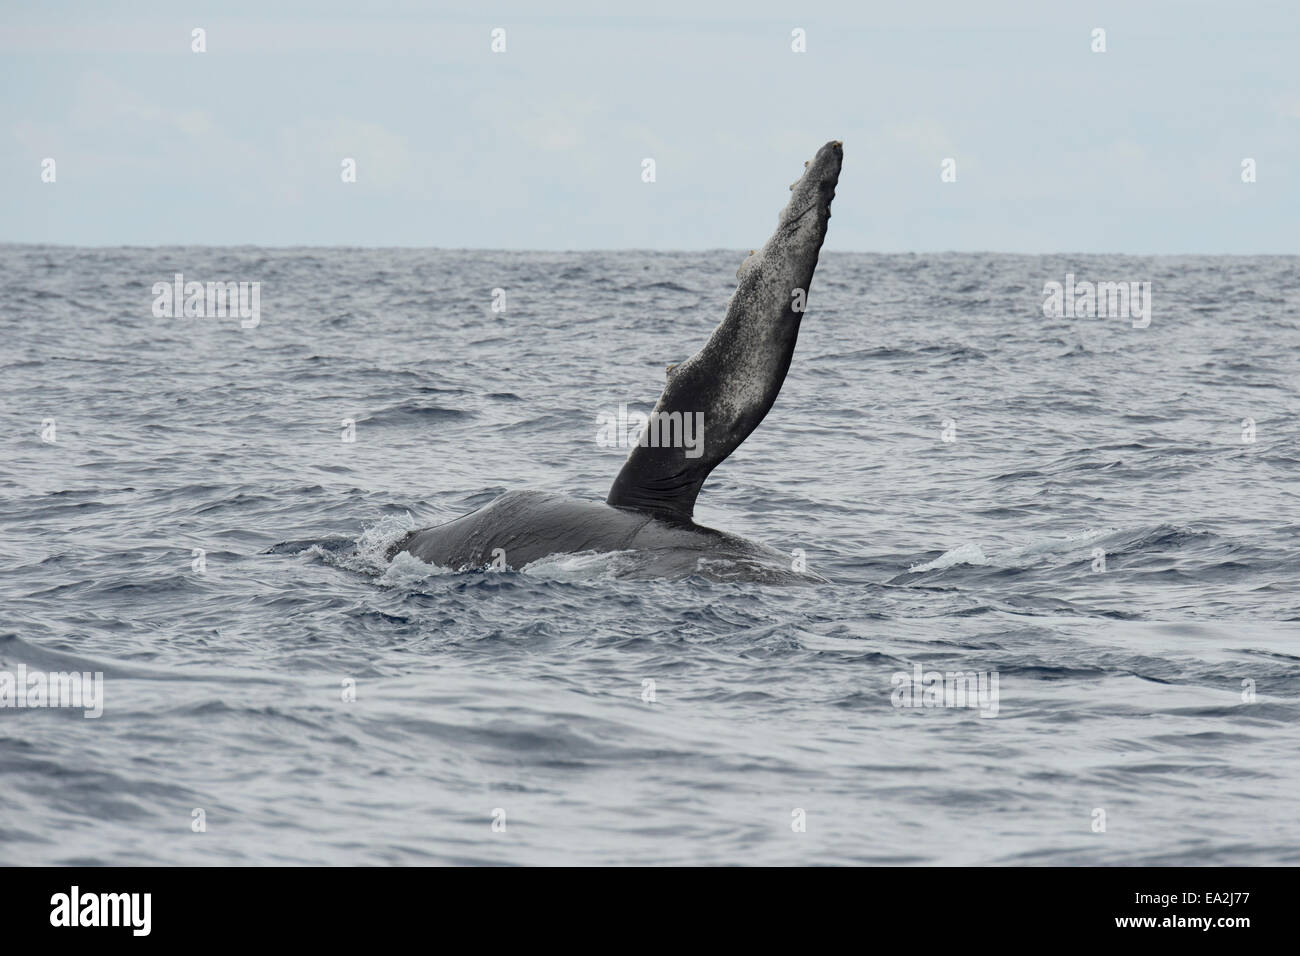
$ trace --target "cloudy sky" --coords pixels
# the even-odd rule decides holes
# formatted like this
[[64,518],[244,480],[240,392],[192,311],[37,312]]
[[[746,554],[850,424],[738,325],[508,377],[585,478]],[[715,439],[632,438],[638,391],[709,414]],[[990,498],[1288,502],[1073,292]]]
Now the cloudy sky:
[[[862,2],[499,2],[264,2],[45,2],[22,7],[8,0],[0,28],[0,241],[98,245],[208,244],[419,246],[526,249],[750,248],[765,240],[803,162],[828,138],[845,141],[845,159],[828,250],[925,251],[1300,253],[1300,3],[1286,2]],[[356,159],[357,183],[340,181],[343,158]],[[195,27],[206,30],[207,53],[190,51]],[[505,53],[491,52],[493,28],[505,29]],[[1257,182],[1241,182],[1245,158],[1255,159]],[[941,163],[955,159],[956,182],[941,182]],[[45,158],[55,159],[55,183],[40,180]],[[807,51],[791,51],[794,29],[805,30]],[[641,181],[645,158],[655,159],[655,183]],[[1098,27],[1105,30],[1106,53],[1091,50]]]

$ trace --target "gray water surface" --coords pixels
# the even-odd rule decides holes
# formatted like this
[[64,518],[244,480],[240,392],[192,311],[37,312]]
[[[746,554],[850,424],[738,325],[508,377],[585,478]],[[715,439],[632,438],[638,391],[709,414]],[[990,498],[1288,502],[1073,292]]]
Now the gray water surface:
[[[596,445],[597,419],[623,403],[648,413],[669,365],[695,352],[721,317],[743,253],[528,253],[337,249],[73,248],[0,246],[4,452],[0,459],[0,670],[103,671],[103,717],[68,709],[0,708],[0,863],[205,864],[642,863],[1251,864],[1300,862],[1300,426],[1300,258],[825,254],[789,377],[769,418],[704,486],[696,520],[795,553],[831,583],[796,587],[626,577],[618,555],[560,556],[519,571],[448,571],[381,556],[396,537],[525,486],[602,500],[627,451]],[[1070,272],[1081,279],[1152,281],[1152,320],[1045,318],[1042,286]],[[151,287],[179,272],[196,281],[260,281],[260,322],[153,316]],[[922,670],[998,675],[997,710],[894,707],[894,676]],[[355,443],[341,442],[341,420],[355,419]]]

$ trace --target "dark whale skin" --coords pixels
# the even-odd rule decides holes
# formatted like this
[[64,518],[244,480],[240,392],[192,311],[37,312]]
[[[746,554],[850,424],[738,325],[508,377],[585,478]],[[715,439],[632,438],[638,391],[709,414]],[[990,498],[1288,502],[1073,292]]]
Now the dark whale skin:
[[789,555],[741,537],[688,522],[665,521],[648,514],[554,493],[522,490],[505,493],[482,508],[440,526],[414,531],[389,547],[388,559],[403,551],[427,563],[457,571],[492,567],[497,549],[507,568],[518,570],[549,555],[591,552],[633,552],[635,557],[621,572],[621,576],[648,578],[678,578],[695,575],[714,580],[742,580],[775,583],[815,582],[825,580],[810,572],[795,572]]

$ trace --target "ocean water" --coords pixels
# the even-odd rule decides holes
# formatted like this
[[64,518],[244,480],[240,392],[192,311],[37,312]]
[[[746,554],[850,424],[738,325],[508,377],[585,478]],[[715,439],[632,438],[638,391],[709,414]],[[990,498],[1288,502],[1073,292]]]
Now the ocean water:
[[[796,554],[829,582],[802,586],[625,577],[618,555],[560,556],[518,571],[447,571],[381,555],[405,530],[446,520],[518,487],[603,499],[626,451],[597,445],[598,415],[654,406],[666,366],[695,352],[721,317],[743,253],[533,253],[342,249],[1,247],[0,671],[103,673],[102,717],[70,708],[0,707],[0,864],[1300,864],[1300,396],[1300,258],[824,254],[788,381],[767,420],[704,486],[696,520]],[[154,317],[152,286],[181,272],[187,280],[260,282],[260,320]],[[1043,284],[1076,280],[1152,282],[1151,319],[1045,317]],[[917,669],[997,678],[996,707],[896,706]]]

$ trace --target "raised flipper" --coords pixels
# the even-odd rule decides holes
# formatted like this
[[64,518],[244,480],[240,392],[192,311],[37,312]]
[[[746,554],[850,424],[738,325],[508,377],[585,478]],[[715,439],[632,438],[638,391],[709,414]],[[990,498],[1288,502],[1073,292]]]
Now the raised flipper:
[[759,253],[749,255],[738,271],[739,282],[724,319],[701,350],[685,361],[667,369],[667,383],[647,427],[612,486],[607,499],[609,505],[646,512],[666,520],[689,521],[701,486],[713,469],[730,455],[764,418],[778,394],[790,364],[806,299],[825,234],[842,160],[842,143],[835,141],[823,145],[792,189],[791,199],[779,216],[777,229]]

